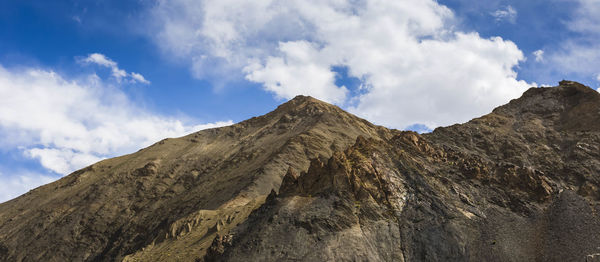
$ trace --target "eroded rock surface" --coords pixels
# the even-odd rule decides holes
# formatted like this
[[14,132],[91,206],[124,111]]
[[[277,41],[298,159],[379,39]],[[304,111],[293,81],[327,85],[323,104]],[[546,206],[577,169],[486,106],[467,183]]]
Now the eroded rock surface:
[[165,140],[134,154],[103,161],[0,205],[0,261],[382,261],[597,261],[600,250],[600,94],[576,82],[564,81],[557,87],[529,89],[522,97],[496,109],[491,113],[463,124],[440,128],[423,135],[375,126],[338,108],[308,97],[297,97],[268,114],[227,127],[202,131],[185,137]]
[[530,89],[523,96],[487,115],[464,124],[438,129],[429,134],[421,135],[411,132],[394,131],[390,139],[375,140],[359,137],[354,145],[343,151],[335,152],[328,160],[314,159],[306,173],[288,172],[277,196],[273,197],[230,233],[229,244],[220,254],[206,256],[208,261],[381,261],[580,261],[593,260],[600,246],[600,222],[598,200],[600,127],[600,97],[597,92],[574,82],[562,82],[559,87]]

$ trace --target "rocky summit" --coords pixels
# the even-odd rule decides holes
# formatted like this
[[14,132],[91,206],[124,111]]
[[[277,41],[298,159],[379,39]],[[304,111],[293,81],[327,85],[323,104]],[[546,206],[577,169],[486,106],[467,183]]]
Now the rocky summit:
[[0,261],[600,261],[600,94],[589,87],[570,81],[561,81],[557,87],[531,88],[520,97],[486,115],[463,124],[439,128],[428,134],[393,130],[371,124],[336,107],[309,97],[298,96],[269,113],[228,127],[205,130],[176,139],[166,139],[135,153],[99,162],[0,205]]

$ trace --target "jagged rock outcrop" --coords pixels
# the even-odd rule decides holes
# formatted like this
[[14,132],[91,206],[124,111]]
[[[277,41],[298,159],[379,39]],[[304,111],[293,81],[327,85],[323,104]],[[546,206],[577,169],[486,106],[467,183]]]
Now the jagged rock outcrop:
[[600,144],[600,97],[597,92],[574,82],[561,82],[559,87],[530,89],[521,97],[487,115],[464,124],[438,129],[422,136],[415,133],[394,131],[391,139],[376,140],[359,137],[354,145],[342,152],[336,152],[327,160],[313,159],[308,171],[299,175],[289,171],[284,179],[279,194],[266,203],[235,229],[231,231],[227,248],[217,255],[208,254],[207,261],[495,261],[584,261],[594,259],[600,245],[600,223],[597,186],[600,176],[600,165],[597,148]]
[[486,115],[463,124],[439,128],[428,134],[391,130],[372,125],[335,107],[307,97],[295,98],[269,114],[228,127],[203,131],[182,138],[165,140],[135,154],[103,161],[6,203],[0,204],[0,260],[11,261],[115,260],[138,261],[596,261],[600,250],[600,97],[596,91],[575,82],[562,81],[558,87],[532,88],[516,99]]

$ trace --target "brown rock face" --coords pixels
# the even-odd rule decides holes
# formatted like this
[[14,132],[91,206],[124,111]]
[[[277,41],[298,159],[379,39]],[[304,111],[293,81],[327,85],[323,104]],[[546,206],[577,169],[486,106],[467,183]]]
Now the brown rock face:
[[223,128],[205,130],[180,138],[163,140],[136,153],[102,161],[5,203],[0,204],[0,261],[191,261],[202,258],[217,235],[225,235],[227,231],[246,219],[250,212],[260,206],[272,189],[278,189],[282,179],[288,170],[299,172],[308,168],[311,159],[318,157],[328,158],[337,150],[342,150],[353,144],[357,136],[385,137],[389,130],[371,124],[330,105],[308,97],[299,96],[266,115]]
[[131,261],[597,261],[600,235],[600,94],[576,82],[562,81],[558,87],[530,89],[522,96],[484,116],[464,124],[441,128],[424,135],[376,127],[337,108],[307,97],[295,98],[269,114],[228,127],[203,131],[182,138],[165,140],[134,154],[101,162],[0,205],[0,261],[124,260]]

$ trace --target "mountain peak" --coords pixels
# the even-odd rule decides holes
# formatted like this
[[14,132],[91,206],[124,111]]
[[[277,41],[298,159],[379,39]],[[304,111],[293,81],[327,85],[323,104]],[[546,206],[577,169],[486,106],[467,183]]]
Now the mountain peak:
[[319,102],[323,102],[311,96],[305,95],[296,95],[295,97],[289,100],[290,101],[306,101]]
[[277,107],[276,112],[280,112],[284,111],[287,113],[295,113],[308,110],[311,111],[337,111],[341,112],[343,111],[336,106],[309,96],[299,95],[295,97]]
[[545,98],[555,98],[555,99],[567,97],[582,98],[585,96],[590,95],[597,98],[600,97],[597,91],[576,81],[563,80],[560,81],[558,86],[550,87],[541,87],[537,88],[535,87],[531,88],[524,93],[522,97],[527,98],[537,96],[541,96]]
[[571,127],[584,128],[584,126],[595,125],[600,119],[600,93],[593,89],[578,82],[564,80],[554,87],[534,87],[529,89],[519,98],[512,100],[507,104],[494,109],[493,113],[518,118],[529,118],[533,117],[542,119],[546,122],[556,124],[560,126],[565,125]]
[[563,80],[559,82],[559,86],[562,87],[567,87],[585,89],[592,89],[578,82],[569,80]]
[[0,261],[329,261],[432,261],[547,260],[576,261],[597,251],[599,234],[600,186],[600,99],[597,92],[577,82],[561,81],[557,87],[530,89],[521,97],[485,116],[423,135],[376,126],[337,107],[309,96],[296,96],[272,112],[230,126],[200,131],[184,137],[165,140],[132,154],[102,161],[0,205]]

